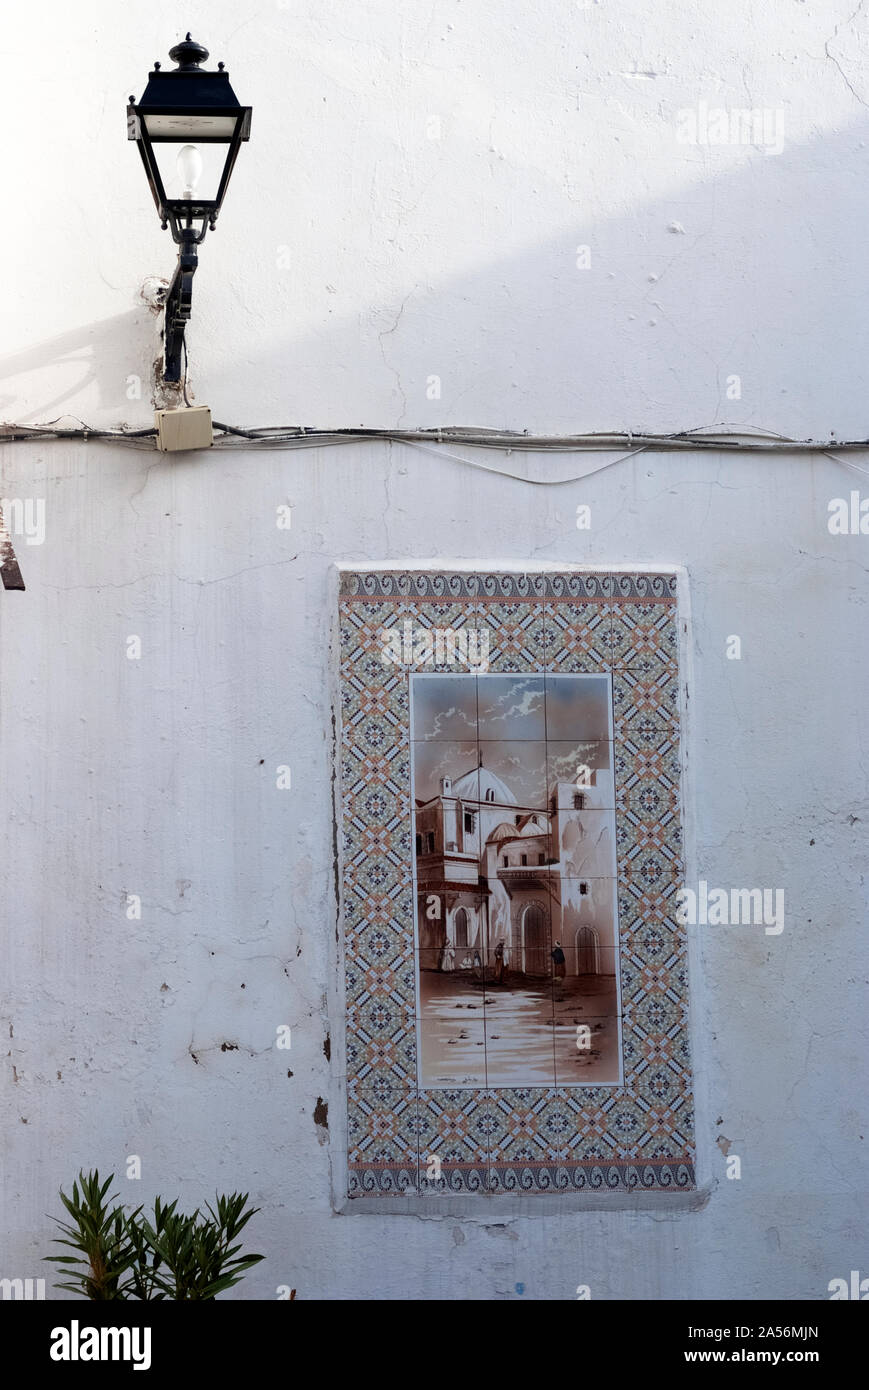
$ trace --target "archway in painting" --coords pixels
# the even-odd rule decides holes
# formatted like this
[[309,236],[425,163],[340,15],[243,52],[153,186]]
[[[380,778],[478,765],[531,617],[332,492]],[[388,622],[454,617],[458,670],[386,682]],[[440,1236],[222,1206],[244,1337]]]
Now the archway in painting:
[[455,946],[457,950],[463,950],[467,948],[469,944],[468,915],[465,908],[461,907],[456,910],[454,918]]
[[584,924],[576,930],[575,938],[576,973],[581,975],[586,974],[600,974],[599,945],[599,939],[596,930]]
[[543,909],[537,904],[530,904],[524,908],[522,919],[522,965],[523,973],[535,976],[544,976],[549,974],[550,966],[547,917]]

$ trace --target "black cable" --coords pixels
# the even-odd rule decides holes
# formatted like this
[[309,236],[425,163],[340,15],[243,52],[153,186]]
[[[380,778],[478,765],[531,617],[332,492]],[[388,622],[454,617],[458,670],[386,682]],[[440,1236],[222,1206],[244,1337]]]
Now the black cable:
[[183,365],[182,386],[182,392],[185,404],[189,408],[191,408],[191,403],[188,397],[187,390],[188,357],[187,350],[186,339],[182,338]]

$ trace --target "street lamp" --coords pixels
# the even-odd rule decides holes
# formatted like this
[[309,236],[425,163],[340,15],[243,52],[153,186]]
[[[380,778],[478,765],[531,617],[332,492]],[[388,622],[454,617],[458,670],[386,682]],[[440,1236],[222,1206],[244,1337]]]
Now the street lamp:
[[127,111],[128,140],[136,140],[163,229],[169,228],[179,249],[178,264],[166,298],[164,380],[180,382],[185,327],[191,312],[192,279],[198,264],[197,248],[209,227],[214,229],[241,143],[249,139],[252,108],[240,106],[221,62],[216,72],[201,68],[210,54],[189,35],[169,52],[177,68],[163,72],[157,62],[138,105],[131,95]]

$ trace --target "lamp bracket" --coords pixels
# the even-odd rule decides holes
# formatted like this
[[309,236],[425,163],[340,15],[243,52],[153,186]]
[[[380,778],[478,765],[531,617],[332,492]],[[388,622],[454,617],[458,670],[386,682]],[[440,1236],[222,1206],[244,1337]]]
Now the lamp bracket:
[[193,276],[198,266],[197,244],[201,240],[192,227],[179,229],[178,243],[179,247],[178,260],[174,276],[166,295],[164,336],[165,344],[164,381],[178,383],[181,379],[181,362],[186,324],[191,317]]

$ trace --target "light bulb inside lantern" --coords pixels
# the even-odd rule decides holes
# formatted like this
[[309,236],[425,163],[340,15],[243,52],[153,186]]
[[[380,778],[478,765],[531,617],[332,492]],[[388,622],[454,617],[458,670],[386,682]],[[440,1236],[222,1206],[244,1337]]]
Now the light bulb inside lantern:
[[191,198],[201,176],[203,165],[201,153],[195,145],[187,144],[179,150],[176,163],[178,177],[182,187],[182,196],[187,199]]

